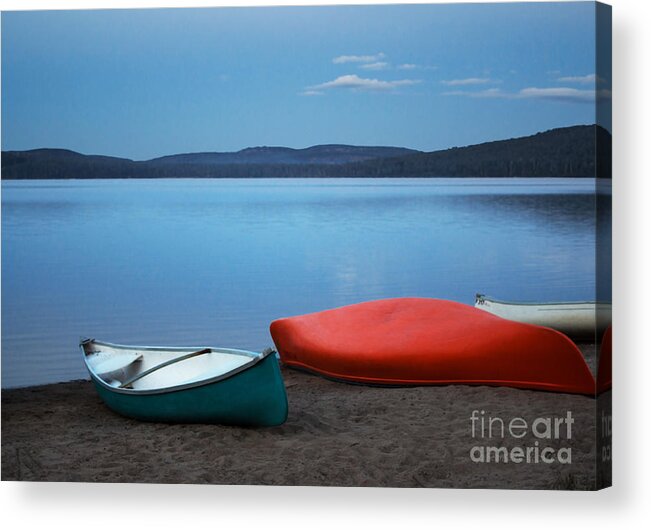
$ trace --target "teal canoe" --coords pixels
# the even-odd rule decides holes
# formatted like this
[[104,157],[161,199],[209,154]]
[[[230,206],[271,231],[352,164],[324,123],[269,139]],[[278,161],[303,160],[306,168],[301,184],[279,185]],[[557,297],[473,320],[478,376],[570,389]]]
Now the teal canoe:
[[138,346],[126,346],[97,341],[93,339],[83,339],[80,344],[84,360],[95,388],[106,405],[117,413],[140,420],[173,423],[214,423],[247,426],[273,426],[282,424],[287,419],[288,407],[284,384],[276,355],[270,350],[260,353],[225,348],[173,348]]

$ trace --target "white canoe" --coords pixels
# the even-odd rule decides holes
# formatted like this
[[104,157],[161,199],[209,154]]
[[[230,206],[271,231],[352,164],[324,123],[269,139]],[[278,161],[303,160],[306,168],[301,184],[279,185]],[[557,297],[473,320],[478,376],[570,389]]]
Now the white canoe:
[[527,303],[499,301],[481,294],[476,294],[475,307],[509,320],[543,326],[555,329],[575,339],[595,339],[599,341],[603,333],[611,323],[611,315],[612,307],[610,303],[592,302]]

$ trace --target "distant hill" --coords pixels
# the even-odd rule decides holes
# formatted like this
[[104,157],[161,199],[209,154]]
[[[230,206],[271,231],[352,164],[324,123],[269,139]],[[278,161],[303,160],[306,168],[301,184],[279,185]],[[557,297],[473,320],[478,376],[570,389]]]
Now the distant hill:
[[530,136],[426,153],[419,153],[397,158],[355,164],[350,167],[352,176],[391,176],[396,175],[407,177],[594,177],[598,169],[599,177],[611,178],[611,134],[605,129],[595,125],[553,129]]
[[91,155],[84,155],[73,151],[62,149],[37,149],[26,151],[2,151],[2,179],[56,179],[79,178],[121,178],[131,176],[137,176],[133,160],[105,156]]
[[172,155],[154,159],[148,162],[155,164],[198,164],[202,165],[257,164],[316,164],[333,165],[364,161],[374,159],[404,156],[420,152],[411,149],[392,147],[371,147],[340,145],[319,145],[303,149],[295,149],[284,147],[255,147],[247,148],[237,152],[215,153],[196,153]]
[[600,177],[611,177],[611,134],[597,125],[559,128],[529,136],[431,152],[423,152],[397,147],[372,147],[337,145],[322,145],[301,149],[281,147],[254,147],[231,153],[195,153],[172,155],[145,161],[94,155],[85,155],[64,149],[42,149],[2,152],[2,179],[190,178],[214,178],[373,177],[594,177],[597,170]]

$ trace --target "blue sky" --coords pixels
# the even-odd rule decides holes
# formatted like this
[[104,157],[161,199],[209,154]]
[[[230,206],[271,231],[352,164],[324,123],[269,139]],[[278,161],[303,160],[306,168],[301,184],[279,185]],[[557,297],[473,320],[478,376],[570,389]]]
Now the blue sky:
[[556,127],[595,122],[595,98],[610,106],[610,80],[595,75],[595,5],[590,3],[478,4],[308,7],[2,12],[2,150],[60,147],[82,152],[146,159],[172,153],[206,151],[230,151],[258,145],[281,145],[298,148],[325,143],[392,145],[431,150],[529,134]]

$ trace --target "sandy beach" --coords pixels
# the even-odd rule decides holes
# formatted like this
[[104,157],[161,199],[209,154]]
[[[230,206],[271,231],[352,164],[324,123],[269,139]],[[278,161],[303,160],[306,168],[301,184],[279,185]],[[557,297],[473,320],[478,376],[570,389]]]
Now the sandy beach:
[[[283,368],[289,403],[289,417],[284,425],[271,428],[243,428],[214,425],[173,425],[141,422],[118,416],[105,406],[88,380],[2,391],[2,480],[280,485],[493,488],[548,489],[593,489],[595,466],[596,399],[584,396],[493,387],[456,385],[435,387],[383,388],[344,384]],[[537,417],[565,417],[570,410],[574,420],[572,439],[550,440],[549,446],[571,448],[572,463],[474,463],[469,456],[478,440],[472,438],[470,417],[474,410],[506,419],[520,416],[529,422]],[[503,440],[504,445],[534,446],[537,440],[529,433],[524,438]],[[581,347],[594,373],[594,346]]]

